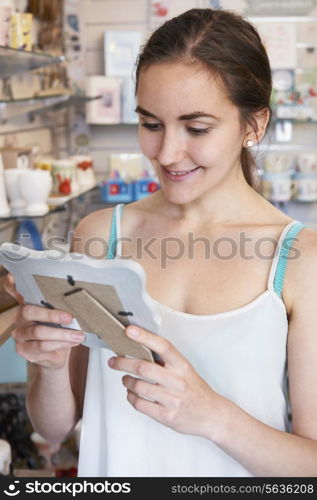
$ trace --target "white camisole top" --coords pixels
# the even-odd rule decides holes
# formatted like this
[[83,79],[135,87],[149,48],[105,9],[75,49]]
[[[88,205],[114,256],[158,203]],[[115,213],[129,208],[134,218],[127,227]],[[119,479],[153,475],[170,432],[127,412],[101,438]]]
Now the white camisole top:
[[[247,305],[226,312],[209,315],[194,315],[176,311],[153,300],[156,309],[161,316],[161,335],[169,339],[173,344],[190,362],[203,379],[217,392],[232,401],[255,418],[277,430],[288,431],[288,403],[286,383],[286,349],[288,326],[286,310],[281,295],[288,254],[291,244],[297,233],[304,225],[293,220],[281,234],[272,263],[267,289]],[[178,433],[134,409],[126,399],[126,389],[122,384],[123,372],[113,371],[106,362],[113,354],[108,349],[90,349],[82,423],[78,470],[78,477],[249,477],[251,473],[212,442],[202,437]],[[120,217],[121,206],[117,206],[114,215],[113,225],[117,238],[121,238]],[[121,250],[118,245],[116,258],[120,258]]]

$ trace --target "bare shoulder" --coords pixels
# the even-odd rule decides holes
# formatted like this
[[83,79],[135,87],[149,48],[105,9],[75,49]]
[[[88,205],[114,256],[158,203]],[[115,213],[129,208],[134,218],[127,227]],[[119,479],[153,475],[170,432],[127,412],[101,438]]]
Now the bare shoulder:
[[292,304],[289,316],[288,345],[287,347],[290,396],[292,411],[292,432],[312,439],[317,439],[317,425],[316,421],[317,403],[316,393],[317,379],[316,361],[317,351],[317,339],[316,335],[317,313],[317,232],[305,227],[297,236],[294,245],[293,259],[288,262],[286,288],[291,290],[292,298]]
[[107,208],[95,211],[84,217],[78,224],[74,233],[78,236],[88,236],[97,235],[99,236],[109,230],[111,223],[113,208]]
[[309,228],[303,228],[297,235],[290,250],[287,264],[287,268],[283,292],[283,298],[291,318],[300,314],[307,306],[310,301],[317,301],[317,232]]

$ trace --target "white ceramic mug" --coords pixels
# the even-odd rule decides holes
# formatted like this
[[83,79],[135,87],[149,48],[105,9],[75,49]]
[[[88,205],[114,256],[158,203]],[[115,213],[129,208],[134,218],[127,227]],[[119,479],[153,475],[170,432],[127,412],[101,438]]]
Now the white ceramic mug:
[[299,172],[304,173],[306,173],[317,172],[317,154],[312,152],[310,153],[305,153],[299,154],[297,160],[297,164]]
[[264,168],[266,172],[271,173],[279,173],[286,172],[290,167],[290,158],[288,154],[283,152],[271,152],[266,155],[264,162]]
[[47,199],[51,191],[52,185],[52,178],[50,173],[45,170],[33,169],[35,170],[28,169],[24,170],[21,170],[18,179],[20,193],[23,197],[26,203],[25,213],[28,215],[43,215],[47,212],[49,208],[47,203]]
[[53,187],[53,192],[56,194],[60,194],[69,195],[75,193],[79,191],[79,184],[77,178],[77,172],[76,165],[73,159],[68,159],[64,158],[66,159],[54,160],[52,167]]
[[80,188],[87,188],[94,185],[96,181],[93,168],[93,162],[91,156],[82,155],[72,156],[72,159],[76,165],[77,177]]
[[20,192],[19,186],[19,182],[18,180],[20,175],[23,171],[19,169],[15,168],[12,168],[3,170],[7,194],[9,201],[12,215],[23,215],[26,207],[26,203]]
[[294,183],[291,172],[275,173],[271,173],[263,172],[263,196],[271,201],[276,202],[285,202],[289,201],[295,192]]
[[312,202],[317,200],[317,174],[311,173],[295,173],[296,196],[297,201]]

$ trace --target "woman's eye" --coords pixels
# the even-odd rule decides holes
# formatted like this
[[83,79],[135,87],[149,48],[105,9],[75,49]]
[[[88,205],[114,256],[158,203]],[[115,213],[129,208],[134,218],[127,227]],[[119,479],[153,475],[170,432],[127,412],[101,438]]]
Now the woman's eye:
[[160,130],[161,126],[161,124],[157,123],[142,123],[141,126],[151,131],[155,131]]
[[210,127],[206,128],[188,127],[187,129],[190,134],[198,136],[199,135],[203,135],[208,133],[210,129]]

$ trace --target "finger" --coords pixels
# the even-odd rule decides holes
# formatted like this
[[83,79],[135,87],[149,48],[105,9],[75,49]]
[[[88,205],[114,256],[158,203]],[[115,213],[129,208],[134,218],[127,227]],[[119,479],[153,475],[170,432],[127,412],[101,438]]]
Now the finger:
[[126,388],[134,393],[139,396],[144,398],[148,398],[153,401],[157,402],[165,406],[172,407],[176,407],[176,397],[164,389],[161,385],[150,383],[140,379],[126,375],[122,379],[123,384]]
[[37,341],[30,341],[22,344],[17,342],[16,346],[16,352],[21,356],[31,361],[33,361],[39,356],[43,354],[68,349],[74,347],[79,344],[63,342],[55,342],[43,341],[45,342]]
[[66,311],[56,310],[49,309],[45,307],[32,305],[30,304],[26,304],[21,306],[18,316],[22,321],[35,321],[51,323],[60,324],[67,324],[71,323],[72,319],[72,315]]
[[74,330],[63,328],[56,328],[32,323],[26,324],[26,323],[20,327],[18,325],[12,333],[12,337],[17,341],[22,343],[30,341],[43,341],[58,342],[79,343],[85,341],[85,336],[82,332],[78,330]]
[[157,364],[150,362],[132,358],[120,357],[113,357],[108,360],[109,366],[114,369],[124,371],[145,379],[150,382],[158,384],[170,390],[182,392],[183,388],[183,381],[176,375],[170,372],[165,368]]
[[150,417],[151,417],[159,422],[161,421],[160,416],[162,413],[163,406],[158,403],[149,401],[138,396],[133,392],[128,390],[127,398],[131,405],[138,411]]
[[17,353],[29,362],[43,366],[49,367],[51,368],[55,366],[56,368],[58,365],[62,366],[66,359],[60,357],[60,351],[56,351],[48,352],[37,354],[33,352],[24,352],[22,353]]
[[187,361],[168,340],[158,335],[149,332],[139,327],[132,325],[127,327],[126,332],[127,336],[137,342],[142,344],[159,355],[165,362],[171,365],[179,365],[181,366],[187,363]]

